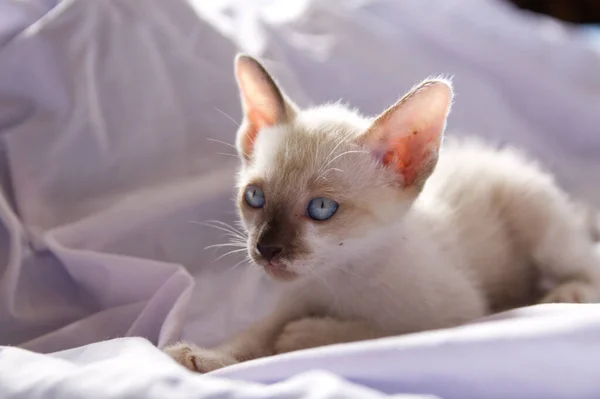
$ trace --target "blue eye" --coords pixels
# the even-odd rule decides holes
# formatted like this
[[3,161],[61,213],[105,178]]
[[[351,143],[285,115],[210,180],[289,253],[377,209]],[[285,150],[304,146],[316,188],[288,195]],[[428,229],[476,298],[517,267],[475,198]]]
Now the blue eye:
[[338,204],[334,201],[327,198],[322,197],[318,197],[312,199],[309,203],[307,208],[307,212],[308,216],[314,220],[320,221],[324,221],[330,219],[336,212],[338,208]]
[[249,185],[246,189],[244,194],[245,200],[248,205],[253,208],[260,208],[264,207],[265,203],[265,198],[264,193],[260,187],[253,185]]

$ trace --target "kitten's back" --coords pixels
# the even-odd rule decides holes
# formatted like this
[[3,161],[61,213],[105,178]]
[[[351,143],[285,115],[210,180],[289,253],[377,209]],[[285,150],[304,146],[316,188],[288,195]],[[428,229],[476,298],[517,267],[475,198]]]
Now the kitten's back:
[[571,209],[566,196],[558,190],[551,176],[524,154],[511,148],[497,149],[476,139],[451,137],[446,139],[435,171],[427,182],[418,202],[425,208],[433,206],[446,208],[444,218],[445,222],[444,228],[459,241],[471,266],[468,271],[486,294],[491,308],[496,311],[531,303],[541,294],[538,288],[539,275],[532,256],[533,246],[546,231],[555,207],[550,203],[561,203],[560,209]]

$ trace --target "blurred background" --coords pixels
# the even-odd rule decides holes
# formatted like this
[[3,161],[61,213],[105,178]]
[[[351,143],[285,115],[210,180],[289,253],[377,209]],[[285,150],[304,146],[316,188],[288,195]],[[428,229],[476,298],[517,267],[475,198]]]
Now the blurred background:
[[273,306],[277,289],[260,272],[244,263],[241,253],[220,257],[227,251],[206,246],[226,242],[227,231],[236,219],[232,198],[237,160],[232,145],[241,115],[233,74],[233,57],[240,50],[261,58],[288,94],[301,106],[342,99],[365,114],[376,115],[422,79],[432,75],[452,77],[457,92],[447,134],[478,135],[498,144],[519,146],[541,160],[556,175],[560,185],[581,200],[600,208],[600,36],[596,25],[600,20],[600,1],[415,0],[211,1],[161,0],[0,0],[0,342],[48,352],[119,336],[141,335],[160,345],[180,336],[211,346]]

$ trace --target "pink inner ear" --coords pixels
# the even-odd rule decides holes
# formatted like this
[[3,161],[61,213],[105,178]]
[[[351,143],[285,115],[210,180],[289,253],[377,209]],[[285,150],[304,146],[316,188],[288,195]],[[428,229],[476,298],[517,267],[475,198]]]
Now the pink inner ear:
[[253,153],[254,149],[254,144],[257,136],[258,130],[253,126],[249,125],[246,131],[241,138],[241,146],[243,153],[244,157],[249,158],[252,153]]
[[447,83],[440,81],[426,81],[417,87],[376,119],[372,126],[366,134],[366,143],[375,153],[382,163],[392,168],[401,176],[405,187],[423,183],[432,171],[436,163],[442,136],[444,131],[452,97],[451,87]]
[[272,126],[276,123],[267,117],[268,116],[255,109],[248,111],[247,116],[249,124],[248,123],[247,129],[243,137],[244,152],[248,154],[252,154],[255,141],[260,130],[265,127]]
[[252,84],[243,85],[243,96],[246,110],[245,110],[247,122],[246,130],[242,139],[245,154],[252,154],[255,141],[259,131],[265,127],[274,126],[277,122],[278,113],[280,113],[278,104],[272,104],[271,99],[265,96]]
[[423,132],[414,131],[406,136],[397,138],[385,145],[386,150],[381,157],[383,164],[390,166],[403,176],[404,186],[411,186],[420,176],[437,155],[439,148],[439,136],[433,135],[428,135]]
[[367,139],[369,144],[383,164],[392,168],[401,176],[405,187],[411,186],[420,180],[428,177],[436,161],[445,124],[445,116],[423,120],[414,119],[411,115],[407,115],[403,118],[399,117],[398,113],[388,112],[380,117],[374,125]]

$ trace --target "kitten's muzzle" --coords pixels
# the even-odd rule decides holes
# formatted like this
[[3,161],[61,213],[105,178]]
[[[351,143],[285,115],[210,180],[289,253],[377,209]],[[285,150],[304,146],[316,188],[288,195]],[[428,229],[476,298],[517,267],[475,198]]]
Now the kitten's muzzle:
[[280,260],[284,254],[284,247],[279,245],[271,244],[273,245],[262,244],[258,243],[256,246],[256,250],[262,259],[254,261],[262,266],[267,273],[276,280],[287,281],[291,281],[298,277],[296,273],[288,269],[285,263]]
[[265,245],[258,243],[256,246],[257,251],[258,251],[262,258],[270,262],[280,255],[283,251],[283,247],[279,245]]

